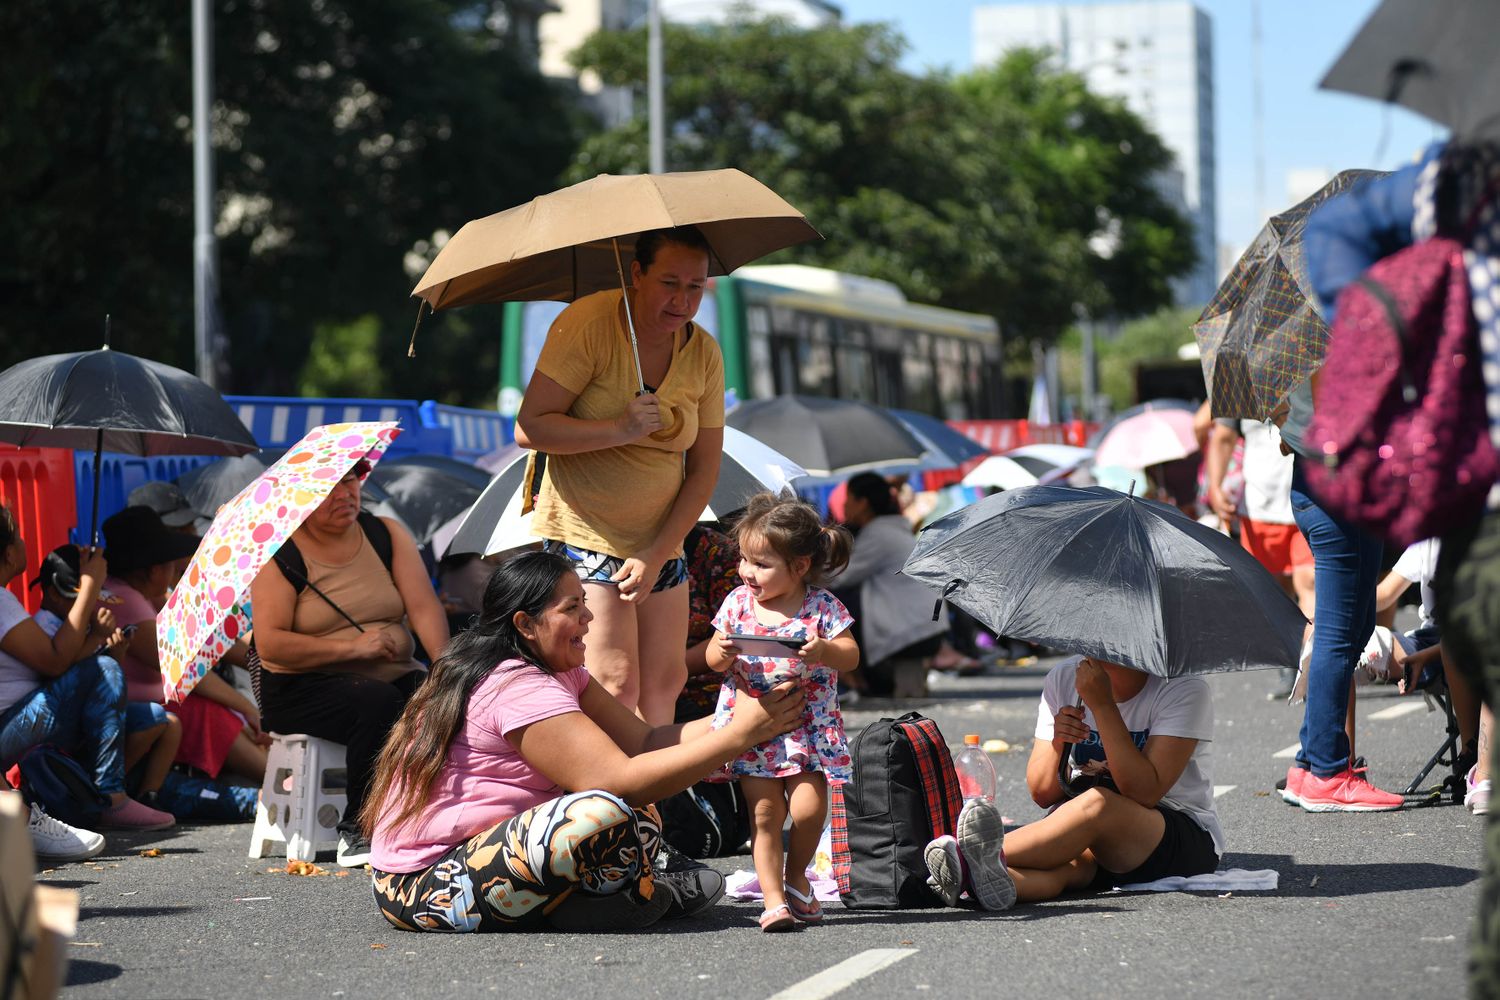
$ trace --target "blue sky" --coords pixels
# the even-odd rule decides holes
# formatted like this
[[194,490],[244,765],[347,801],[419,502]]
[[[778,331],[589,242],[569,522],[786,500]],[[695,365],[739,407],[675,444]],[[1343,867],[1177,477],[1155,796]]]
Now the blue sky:
[[[1376,101],[1318,90],[1317,83],[1379,1],[1375,0],[1261,0],[1265,201],[1267,215],[1287,206],[1286,172],[1301,168],[1326,168],[1331,172],[1354,167],[1390,169],[1407,161],[1421,146],[1443,134],[1424,119],[1399,109],[1387,110]],[[1255,208],[1251,24],[1252,0],[1195,0],[1210,16],[1213,27],[1219,240],[1243,247],[1263,223]],[[970,0],[837,0],[847,22],[885,21],[894,23],[912,46],[907,63],[912,70],[942,66],[961,73],[971,67],[971,13],[976,4]],[[1384,153],[1376,159],[1383,129],[1389,128]]]

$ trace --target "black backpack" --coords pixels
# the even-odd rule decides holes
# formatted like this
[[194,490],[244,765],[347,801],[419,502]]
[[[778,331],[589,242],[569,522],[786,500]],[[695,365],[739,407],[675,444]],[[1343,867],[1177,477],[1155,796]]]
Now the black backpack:
[[831,834],[834,873],[844,906],[854,909],[891,909],[941,907],[944,902],[927,884],[928,872],[924,857],[925,846],[935,837],[954,834],[962,799],[951,756],[935,722],[914,712],[896,719],[881,719],[865,727],[850,743],[853,766],[853,781],[833,789]]
[[39,744],[31,747],[22,754],[11,773],[20,780],[12,782],[18,786],[27,802],[41,807],[51,816],[65,823],[87,829],[95,829],[102,813],[110,804],[110,798],[99,789],[83,766],[62,750],[49,744]]
[[750,827],[746,802],[736,782],[700,782],[687,789],[659,801],[657,807],[662,819],[662,835],[671,846],[691,858],[699,859],[734,855],[749,838]]

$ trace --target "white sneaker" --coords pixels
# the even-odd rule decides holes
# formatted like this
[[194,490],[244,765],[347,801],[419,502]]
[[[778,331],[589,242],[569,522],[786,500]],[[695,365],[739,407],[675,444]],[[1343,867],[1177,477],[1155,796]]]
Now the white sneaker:
[[1488,810],[1488,802],[1491,790],[1491,779],[1475,780],[1477,765],[1472,767],[1466,776],[1466,791],[1464,803],[1471,813],[1475,815],[1486,815]]
[[48,815],[40,806],[32,804],[30,808],[30,818],[28,824],[35,854],[39,859],[64,862],[81,861],[98,855],[105,848],[105,838],[96,832],[74,827]]

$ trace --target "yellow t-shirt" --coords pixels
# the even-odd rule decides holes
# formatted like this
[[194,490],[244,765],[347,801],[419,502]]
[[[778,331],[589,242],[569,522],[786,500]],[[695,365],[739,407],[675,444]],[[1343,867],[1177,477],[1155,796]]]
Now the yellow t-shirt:
[[[724,426],[724,382],[722,358],[716,341],[700,327],[690,324],[678,333],[673,359],[658,389],[664,428],[629,445],[576,454],[548,455],[532,529],[537,535],[622,558],[638,555],[655,540],[684,480],[684,454],[696,441],[699,429]],[[585,421],[618,418],[638,392],[639,384],[620,291],[605,291],[586,296],[566,308],[550,329],[535,369],[577,396],[567,414]]]

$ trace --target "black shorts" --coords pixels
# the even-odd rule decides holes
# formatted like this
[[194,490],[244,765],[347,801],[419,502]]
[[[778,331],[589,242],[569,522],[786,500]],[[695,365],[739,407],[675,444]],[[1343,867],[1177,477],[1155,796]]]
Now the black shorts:
[[1161,840],[1145,861],[1131,872],[1115,873],[1099,867],[1089,887],[1090,891],[1101,891],[1124,885],[1149,882],[1172,876],[1193,876],[1216,871],[1220,858],[1215,851],[1212,836],[1185,812],[1158,804],[1157,810],[1163,817],[1165,825]]

